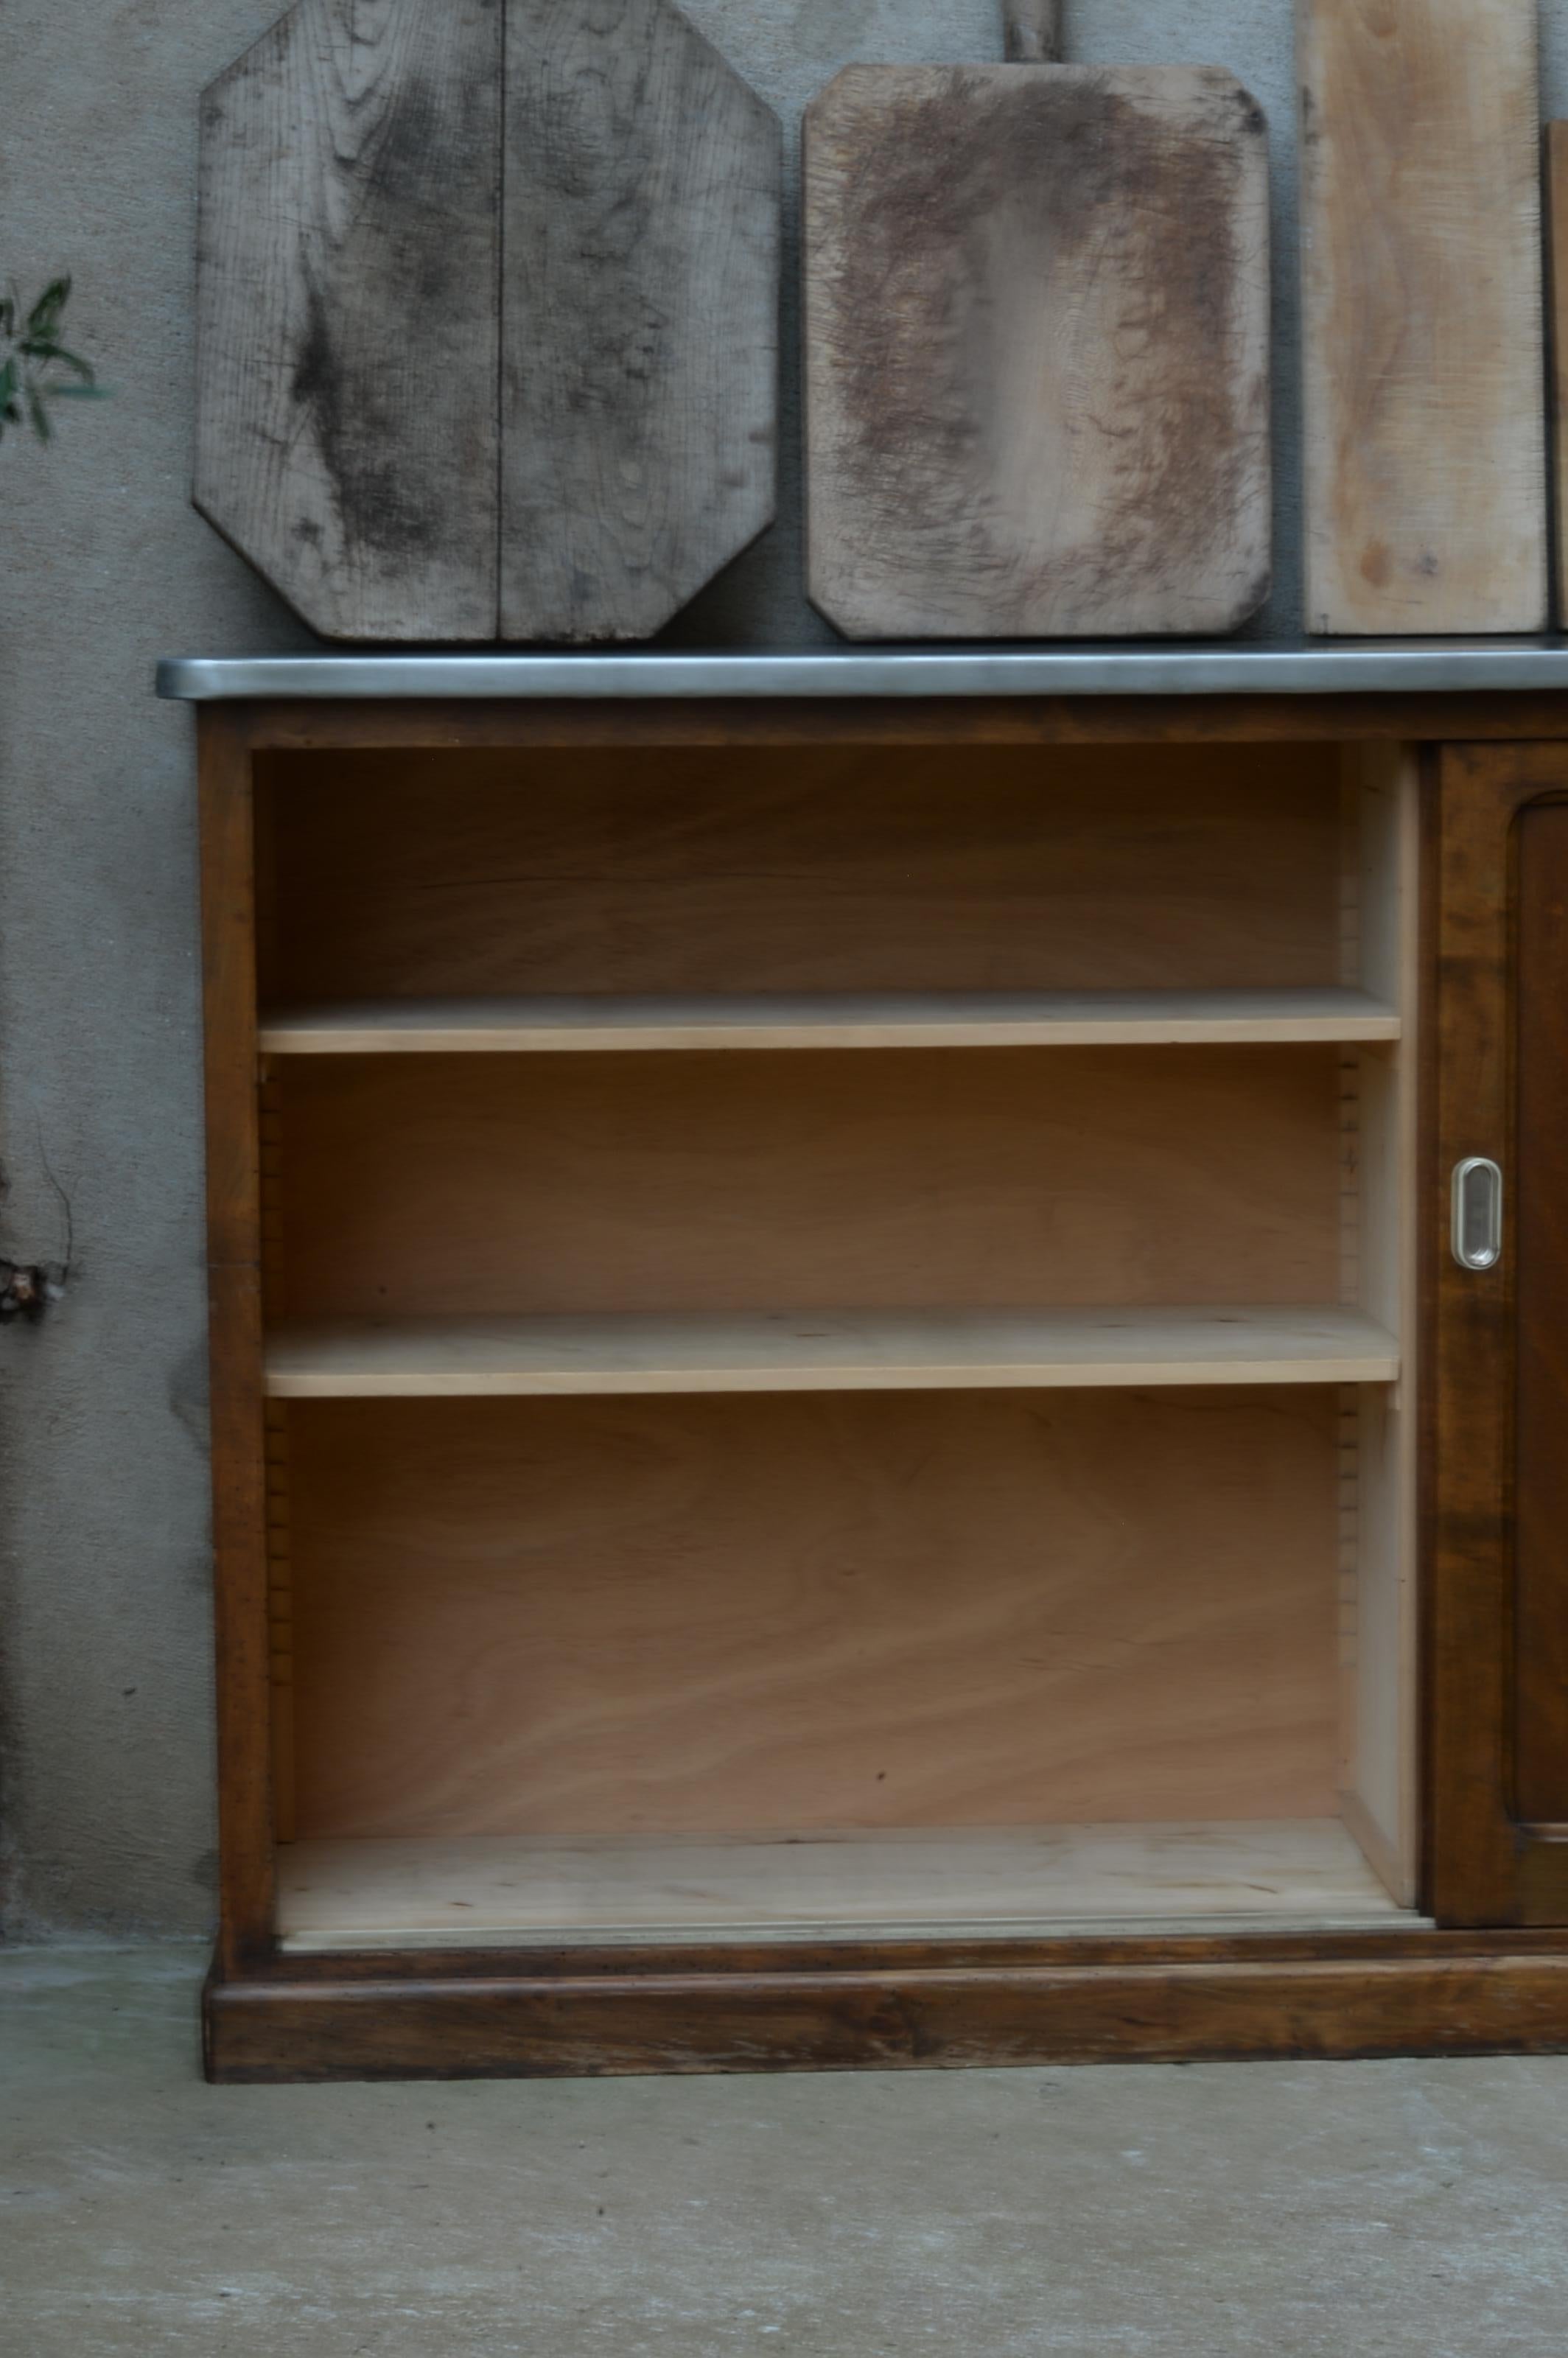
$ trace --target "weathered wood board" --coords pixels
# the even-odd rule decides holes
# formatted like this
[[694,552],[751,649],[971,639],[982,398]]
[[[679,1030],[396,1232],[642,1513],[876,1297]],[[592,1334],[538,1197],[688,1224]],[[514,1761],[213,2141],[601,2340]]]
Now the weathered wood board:
[[303,0],[210,89],[203,104],[197,505],[315,629],[330,637],[422,640],[632,638],[652,634],[772,519],[775,467],[780,135],[777,120],[667,0]]
[[648,636],[772,521],[774,502],[782,135],[777,118],[668,0],[509,0],[507,30],[501,635],[575,640]]
[[1261,111],[1230,74],[1210,68],[1099,70],[1026,63],[989,68],[849,68],[816,101],[806,116],[805,216],[809,588],[815,602],[849,637],[1157,635],[1227,633],[1268,595],[1271,553],[1267,135]]
[[496,276],[499,259],[501,0],[303,0],[206,92],[202,107],[196,504],[315,629],[329,636],[401,639],[494,636],[498,466]]
[[1545,190],[1548,276],[1546,292],[1551,366],[1549,409],[1554,502],[1553,519],[1555,567],[1556,624],[1560,629],[1568,611],[1568,122],[1558,121],[1545,125]]
[[1314,633],[1343,635],[1526,631],[1543,627],[1548,609],[1535,0],[1400,0],[1397,8],[1359,0],[1302,0],[1298,11],[1301,91],[1307,623]]

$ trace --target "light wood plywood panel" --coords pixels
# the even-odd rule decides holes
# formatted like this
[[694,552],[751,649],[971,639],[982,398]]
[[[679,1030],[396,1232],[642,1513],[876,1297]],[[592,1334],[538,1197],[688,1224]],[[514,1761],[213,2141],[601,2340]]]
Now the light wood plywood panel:
[[1401,1381],[1390,1390],[1363,1390],[1357,1402],[1355,1636],[1346,1721],[1347,1782],[1359,1837],[1398,1898],[1408,1902],[1416,1888],[1419,1864],[1418,1594],[1419,1352],[1417,1206],[1421,1188],[1417,1084],[1420,1055],[1420,775],[1414,749],[1393,747],[1360,757],[1354,766],[1361,863],[1361,974],[1406,1012],[1401,1041],[1361,1054],[1355,1294],[1363,1311],[1400,1341]]
[[1277,991],[896,994],[682,998],[557,998],[366,1002],[274,1013],[261,1023],[260,1049],[269,1055],[530,1054],[1037,1045],[1243,1044],[1386,1041],[1399,1037],[1400,1019],[1393,1008],[1357,990],[1325,989]]
[[262,805],[275,854],[265,881],[276,928],[264,951],[263,998],[275,1007],[351,999],[518,995],[1008,991],[1325,987],[1337,983],[1339,766],[1334,747],[940,748],[912,746],[503,753],[322,753],[262,760]]
[[1327,1816],[1336,1809],[1338,1713],[1335,1577],[1336,1393],[1327,1387],[1287,1390],[425,1403],[319,1402],[290,1408],[297,1824],[301,1836],[740,1833],[1113,1820]]
[[847,1390],[1104,1388],[1132,1385],[1389,1383],[1400,1372],[1395,1338],[1357,1311],[1339,1309],[1240,1309],[928,1315],[652,1318],[423,1321],[391,1326],[362,1322],[287,1329],[273,1337],[267,1354],[267,1390],[275,1399],[396,1398]]
[[282,1261],[287,1317],[303,1319],[564,1314],[912,1310],[1334,1302],[1338,1265],[1337,1055],[1332,1046],[1088,1050],[1055,1059],[1000,1050],[938,1059],[903,1050],[871,1058],[456,1058],[291,1059],[279,1063]]
[[492,1837],[449,1841],[313,1841],[280,1851],[278,1927],[289,1953],[415,1946],[527,1945],[568,1934],[610,1942],[744,1934],[784,1942],[833,1933],[1065,1932],[1091,1929],[1379,1926],[1399,1914],[1343,1826],[1329,1819],[1134,1825],[1071,1825],[741,1842],[697,1837],[626,1842]]
[[1356,634],[1537,631],[1548,617],[1536,5],[1533,0],[1300,0],[1297,12],[1302,104],[1302,203],[1307,623],[1314,633]]

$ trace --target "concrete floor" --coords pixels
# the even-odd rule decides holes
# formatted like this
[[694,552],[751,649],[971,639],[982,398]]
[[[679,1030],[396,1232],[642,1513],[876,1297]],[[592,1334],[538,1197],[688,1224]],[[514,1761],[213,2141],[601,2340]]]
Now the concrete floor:
[[0,1956],[0,2342],[7,2358],[100,2358],[105,2353],[404,2358],[760,2358],[795,2352],[827,2358],[1009,2358],[1325,2353],[1325,2358],[1560,2358],[1568,2340],[1568,2061],[1132,2068],[1000,2072],[209,2091],[198,2077],[195,2010],[200,1957],[182,1948],[13,1952]]

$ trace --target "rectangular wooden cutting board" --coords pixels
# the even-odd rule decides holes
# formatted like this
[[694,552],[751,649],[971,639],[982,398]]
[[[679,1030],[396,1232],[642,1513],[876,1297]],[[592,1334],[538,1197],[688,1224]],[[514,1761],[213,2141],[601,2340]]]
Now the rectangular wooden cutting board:
[[1008,34],[1011,65],[847,69],[813,103],[805,121],[805,232],[809,592],[827,616],[852,638],[1198,635],[1231,631],[1264,600],[1270,582],[1269,234],[1266,128],[1260,109],[1228,72],[1206,68],[1087,69],[1054,64],[1054,9],[1013,6]]
[[1299,0],[1307,626],[1314,633],[1353,634],[1530,632],[1544,626],[1548,611],[1536,0]]

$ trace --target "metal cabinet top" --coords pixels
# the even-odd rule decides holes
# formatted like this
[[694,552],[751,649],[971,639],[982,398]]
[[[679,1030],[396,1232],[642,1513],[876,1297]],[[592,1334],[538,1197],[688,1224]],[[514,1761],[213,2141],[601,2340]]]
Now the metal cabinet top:
[[1568,636],[1541,638],[1384,642],[1081,646],[1048,648],[908,648],[723,653],[306,653],[253,657],[178,657],[159,663],[157,692],[167,699],[194,702],[265,699],[716,700],[1080,697],[1433,695],[1568,690]]

